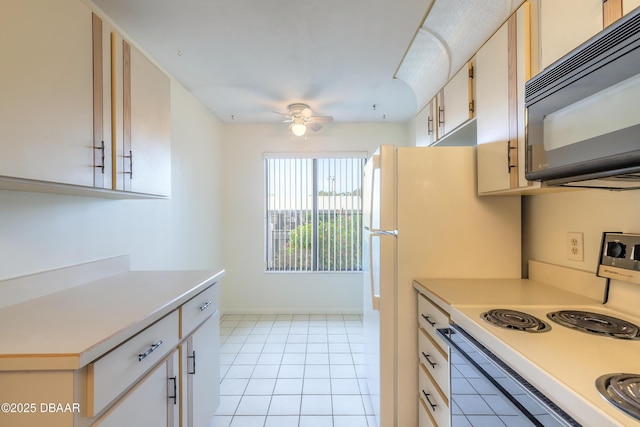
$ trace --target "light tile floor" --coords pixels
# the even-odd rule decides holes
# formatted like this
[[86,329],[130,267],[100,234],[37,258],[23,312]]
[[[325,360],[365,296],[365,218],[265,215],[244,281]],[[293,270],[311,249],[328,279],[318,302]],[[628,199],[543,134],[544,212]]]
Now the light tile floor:
[[221,320],[221,401],[212,427],[375,427],[370,400],[364,380],[362,318],[358,315],[224,315]]

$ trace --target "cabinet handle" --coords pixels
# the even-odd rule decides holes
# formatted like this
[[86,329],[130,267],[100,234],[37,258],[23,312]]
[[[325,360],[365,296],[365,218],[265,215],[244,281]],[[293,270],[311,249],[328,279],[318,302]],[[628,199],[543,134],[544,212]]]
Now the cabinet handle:
[[423,352],[422,353],[423,356],[433,369],[434,368],[435,368],[437,364],[431,361],[428,355]]
[[193,361],[193,368],[192,372],[187,372],[188,374],[195,375],[196,373],[196,354],[194,349],[191,356],[187,356],[188,359],[192,359]]
[[204,305],[200,306],[200,311],[203,311],[211,305],[213,301],[212,300],[208,300],[210,301],[207,301]]
[[511,162],[511,150],[516,150],[517,148],[518,147],[511,146],[511,141],[508,141],[507,150],[507,155],[508,171],[509,175],[511,173],[511,169],[517,167],[517,165],[512,165]]
[[173,381],[173,395],[169,396],[168,395],[168,399],[173,399],[173,404],[176,405],[177,403],[177,377],[173,376],[175,377],[170,377],[169,380]]
[[475,100],[471,100],[469,103],[469,112],[473,113],[475,109]]
[[439,125],[444,125],[445,120],[444,113],[444,108],[440,106],[439,108],[438,106],[438,121]]
[[424,321],[426,321],[433,327],[435,327],[436,323],[437,322],[432,322],[430,318],[428,318],[430,317],[423,314],[420,315],[426,320]]
[[428,117],[428,135],[431,135],[433,132],[433,119],[430,117]]
[[94,145],[94,150],[101,150],[101,163],[100,165],[96,165],[93,167],[100,168],[101,168],[101,171],[104,175],[105,165],[105,147],[104,140],[103,140],[100,147],[95,147]]
[[129,164],[130,168],[129,172],[124,172],[125,174],[129,174],[131,180],[133,177],[133,157],[131,149],[129,152],[129,156],[124,156],[124,158],[128,158],[129,160]]
[[431,395],[422,390],[422,392],[425,398],[433,411],[435,411],[437,406],[437,405],[431,402],[429,396]]
[[154,351],[161,345],[163,344],[163,340],[159,341],[154,344],[152,344],[150,348],[145,352],[138,355],[138,358],[139,362],[146,358],[148,356]]

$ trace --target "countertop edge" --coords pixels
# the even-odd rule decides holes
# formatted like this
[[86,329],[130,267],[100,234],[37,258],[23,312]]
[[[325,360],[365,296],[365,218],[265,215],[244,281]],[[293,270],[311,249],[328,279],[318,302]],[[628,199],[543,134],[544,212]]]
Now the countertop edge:
[[[82,351],[78,352],[43,354],[0,354],[0,372],[22,370],[34,371],[43,370],[74,370],[82,368],[145,329],[154,323],[177,309],[183,304],[204,290],[218,282],[225,274],[225,269],[217,270],[184,270],[185,273],[200,271],[208,276],[185,291],[179,291],[174,295],[168,298],[165,303],[152,309],[113,334],[96,338],[95,343]],[[131,271],[128,273],[144,274],[144,271]]]

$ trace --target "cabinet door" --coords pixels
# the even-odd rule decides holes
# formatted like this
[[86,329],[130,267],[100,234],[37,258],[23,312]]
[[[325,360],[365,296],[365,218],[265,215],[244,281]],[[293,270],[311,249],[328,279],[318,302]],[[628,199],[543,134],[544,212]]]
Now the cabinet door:
[[444,117],[443,120],[443,133],[446,134],[450,132],[472,117],[470,105],[472,100],[471,95],[471,91],[472,85],[470,85],[471,78],[470,75],[472,64],[465,64],[444,87],[442,92]]
[[478,170],[478,193],[510,189],[510,172],[507,166],[507,155],[509,136],[509,89],[508,80],[509,76],[508,41],[508,25],[505,24],[490,38],[476,54],[476,110]]
[[170,82],[168,77],[140,51],[117,33],[112,34],[112,44],[115,75],[112,76],[116,102],[112,107],[115,121],[113,145],[115,154],[113,158],[114,185],[118,190],[164,196],[170,196],[171,181],[170,124],[171,119],[170,104]]
[[621,3],[623,3],[623,14],[625,15],[632,11],[633,10],[638,7],[640,7],[640,0],[625,0]]
[[525,177],[525,126],[524,89],[525,81],[530,78],[529,15],[529,4],[525,3],[487,42],[475,55],[476,68],[475,73],[477,134],[478,190],[479,194],[515,189],[528,189],[539,188],[539,184],[531,186]]
[[0,175],[4,176],[87,186],[94,186],[93,109],[92,28],[91,10],[82,2],[75,0],[62,0],[53,2],[45,0],[4,2],[0,16],[0,45],[3,57],[0,84],[0,115],[2,122],[0,129]]
[[427,111],[427,140],[429,145],[433,144],[437,141],[438,137],[437,114],[438,109],[437,102],[437,97],[434,97],[425,108]]
[[539,24],[540,70],[545,68],[603,29],[603,9],[602,0],[539,0]]
[[219,364],[219,350],[220,346],[219,329],[219,312],[215,311],[186,341],[186,360],[183,359],[183,364],[186,364],[187,383],[186,404],[182,407],[187,409],[188,427],[196,427],[207,426],[213,417],[219,404],[219,387],[220,383]]
[[178,354],[177,350],[155,368],[130,391],[116,403],[114,407],[99,419],[94,425],[104,427],[141,426],[178,427],[179,404],[177,390],[177,382]]
[[416,141],[416,146],[429,146],[436,142],[437,138],[436,126],[435,126],[436,98],[434,98],[419,112],[415,119]]

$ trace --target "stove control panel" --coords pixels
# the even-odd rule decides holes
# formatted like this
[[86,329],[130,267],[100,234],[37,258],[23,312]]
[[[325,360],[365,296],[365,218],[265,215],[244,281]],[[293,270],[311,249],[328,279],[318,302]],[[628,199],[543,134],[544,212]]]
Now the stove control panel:
[[597,275],[603,277],[640,284],[640,234],[612,233],[604,232],[603,236]]

